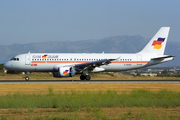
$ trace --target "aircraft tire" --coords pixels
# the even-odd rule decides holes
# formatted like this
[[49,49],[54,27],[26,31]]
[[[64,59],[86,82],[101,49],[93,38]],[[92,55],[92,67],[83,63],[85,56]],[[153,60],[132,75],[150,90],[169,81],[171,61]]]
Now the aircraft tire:
[[85,80],[86,78],[86,76],[82,75],[80,76],[80,80]]
[[90,80],[91,78],[88,74],[86,77],[86,80]]
[[26,81],[29,81],[29,77],[27,75],[25,78]]

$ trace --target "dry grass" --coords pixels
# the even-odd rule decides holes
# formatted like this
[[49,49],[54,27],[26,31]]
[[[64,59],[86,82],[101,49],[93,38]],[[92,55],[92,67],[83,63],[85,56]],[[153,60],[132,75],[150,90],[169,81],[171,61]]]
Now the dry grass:
[[12,94],[16,92],[26,93],[37,94],[41,93],[44,94],[48,93],[48,88],[52,87],[53,88],[55,93],[61,91],[61,92],[74,90],[78,91],[82,91],[86,90],[91,91],[100,91],[115,90],[119,92],[120,93],[123,91],[130,91],[134,89],[146,89],[154,91],[158,91],[164,89],[166,89],[176,91],[180,91],[180,84],[178,83],[123,83],[119,84],[103,83],[96,84],[78,83],[74,83],[70,84],[66,83],[53,83],[51,84],[0,84],[0,95],[6,95],[11,93]]
[[115,107],[111,108],[103,108],[102,110],[106,113],[110,115],[114,115],[115,116],[119,114],[120,113],[127,113],[127,111],[131,111],[131,113],[135,113],[133,114],[138,113],[144,111],[148,112],[149,114],[153,114],[152,113],[157,115],[160,114],[158,115],[163,115],[165,113],[170,113],[172,115],[179,115],[180,113],[180,107],[172,107],[168,108],[156,107]]
[[67,116],[75,116],[73,117],[69,117],[70,120],[71,119],[103,119],[105,115],[106,117],[104,118],[113,119],[143,119],[169,119],[179,119],[180,115],[180,107],[167,108],[157,107],[109,107],[111,108],[92,109],[93,110],[81,109],[79,111],[59,112],[60,111],[56,108],[46,108],[22,109],[0,109],[0,115],[1,119],[4,118],[11,120],[12,119],[23,119],[21,120],[28,119],[50,119],[54,118],[58,119],[58,118],[58,116],[61,116],[59,119],[68,119],[68,117],[64,117]]

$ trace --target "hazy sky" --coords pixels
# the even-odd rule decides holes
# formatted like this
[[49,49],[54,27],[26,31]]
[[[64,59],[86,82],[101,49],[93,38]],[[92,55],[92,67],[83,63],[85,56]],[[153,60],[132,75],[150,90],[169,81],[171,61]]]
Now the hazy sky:
[[7,45],[17,43],[27,43],[47,41],[85,40],[92,39],[98,39],[112,36],[123,35],[140,35],[146,38],[151,38],[162,26],[166,27],[167,26],[171,27],[169,38],[169,41],[180,41],[180,0],[0,0],[0,44]]

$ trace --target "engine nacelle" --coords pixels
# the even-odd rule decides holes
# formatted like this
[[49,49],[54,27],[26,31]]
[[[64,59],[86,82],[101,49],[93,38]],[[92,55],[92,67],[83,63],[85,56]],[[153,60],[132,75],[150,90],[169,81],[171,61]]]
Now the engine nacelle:
[[53,76],[56,77],[71,77],[75,75],[76,71],[74,67],[66,67],[60,66],[62,67],[58,67],[58,71],[57,72],[53,72]]

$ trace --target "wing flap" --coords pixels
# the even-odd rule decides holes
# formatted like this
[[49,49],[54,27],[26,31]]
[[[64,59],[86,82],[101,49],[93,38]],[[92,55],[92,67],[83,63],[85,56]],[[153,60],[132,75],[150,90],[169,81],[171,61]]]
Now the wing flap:
[[75,69],[81,73],[82,72],[85,70],[90,70],[91,72],[94,68],[99,67],[103,65],[106,65],[112,63],[110,62],[117,59],[104,59],[102,60],[94,61],[86,63],[79,64],[75,64],[75,66],[73,67],[77,68]]

